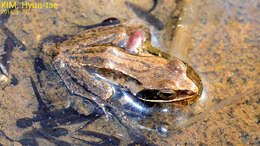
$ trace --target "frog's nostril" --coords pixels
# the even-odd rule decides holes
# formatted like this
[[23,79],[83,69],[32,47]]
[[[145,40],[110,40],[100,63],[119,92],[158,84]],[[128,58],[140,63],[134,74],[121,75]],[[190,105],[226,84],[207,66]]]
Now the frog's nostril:
[[169,66],[169,70],[170,68],[174,73],[178,74],[182,75],[180,74],[186,73],[186,67],[184,63],[177,59],[175,59],[171,60],[168,64]]

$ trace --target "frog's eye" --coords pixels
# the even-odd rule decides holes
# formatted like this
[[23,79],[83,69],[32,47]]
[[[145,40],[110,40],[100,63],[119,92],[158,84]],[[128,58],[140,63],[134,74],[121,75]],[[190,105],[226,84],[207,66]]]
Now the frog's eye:
[[170,99],[175,97],[179,94],[173,90],[167,90],[163,91],[152,89],[146,89],[144,90],[143,90],[137,93],[137,97],[143,100],[147,101],[154,100],[152,101],[163,100],[170,100]]
[[165,89],[161,90],[150,89],[146,89],[137,93],[137,97],[142,100],[150,102],[168,102],[179,101],[179,99],[187,99],[184,97],[191,97],[189,96],[194,95],[194,92],[187,90],[170,90]]
[[182,97],[189,96],[194,94],[192,91],[188,90],[160,90],[158,93],[158,95],[161,99],[166,100],[171,100],[179,98],[177,97]]
[[177,92],[173,90],[168,89],[170,90],[165,89],[163,90],[161,90],[157,93],[159,97],[163,99],[167,99],[172,98],[177,96]]

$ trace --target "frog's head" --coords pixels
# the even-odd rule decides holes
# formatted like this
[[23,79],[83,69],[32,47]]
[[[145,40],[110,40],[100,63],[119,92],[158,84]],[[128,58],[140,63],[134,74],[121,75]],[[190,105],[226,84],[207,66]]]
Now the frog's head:
[[158,80],[151,80],[150,87],[148,88],[145,87],[143,90],[137,93],[137,96],[141,99],[145,101],[152,102],[173,102],[182,101],[194,98],[199,96],[202,89],[201,84],[201,82],[198,76],[192,68],[178,59],[174,59],[170,61],[169,61],[167,65],[168,71],[163,73],[163,77],[158,78]]

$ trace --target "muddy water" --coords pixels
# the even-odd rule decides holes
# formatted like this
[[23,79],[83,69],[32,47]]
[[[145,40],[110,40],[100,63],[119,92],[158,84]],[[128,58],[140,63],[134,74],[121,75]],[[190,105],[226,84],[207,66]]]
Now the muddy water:
[[[148,14],[141,16],[125,5],[125,1],[88,1],[80,0],[76,1],[56,1],[58,8],[34,8],[27,12],[19,8],[14,14],[2,16],[0,39],[1,64],[5,65],[8,72],[8,86],[0,90],[0,144],[5,145],[94,145],[100,144],[107,145],[149,144],[166,145],[255,145],[259,144],[260,99],[259,90],[259,67],[260,63],[259,56],[259,18],[257,19],[259,4],[255,0],[244,1],[226,0],[208,1],[204,0],[196,1],[187,0],[179,2],[160,0],[149,16],[155,19],[157,23],[148,22],[146,18]],[[108,120],[99,109],[84,115],[79,112],[90,107],[79,106],[69,107],[72,95],[68,92],[62,81],[41,55],[41,48],[53,42],[60,41],[71,35],[86,29],[78,26],[87,26],[98,23],[109,17],[114,17],[127,20],[129,24],[139,23],[148,26],[155,36],[154,45],[163,50],[183,60],[192,66],[201,77],[204,89],[201,98],[192,105],[184,106],[173,106],[171,112],[141,120],[137,119],[137,124],[133,122],[128,125],[121,124],[116,118]],[[151,0],[137,1],[130,1],[145,12],[151,8],[153,4]],[[83,100],[76,100],[74,104],[78,105],[82,104]],[[162,28],[160,23],[164,24]]]

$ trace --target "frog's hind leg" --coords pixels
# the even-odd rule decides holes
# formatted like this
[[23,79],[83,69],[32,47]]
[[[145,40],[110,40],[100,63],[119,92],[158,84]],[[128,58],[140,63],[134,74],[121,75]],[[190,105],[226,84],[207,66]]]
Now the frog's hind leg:
[[85,98],[92,100],[103,110],[108,120],[111,114],[105,109],[106,102],[105,100],[109,98],[113,95],[113,89],[108,83],[104,82],[103,81],[96,78],[94,74],[90,73],[83,68],[78,66],[71,66],[66,63],[62,61],[59,58],[54,61],[53,65],[57,71],[59,75],[64,82],[66,86],[71,93],[80,97],[84,99]]

